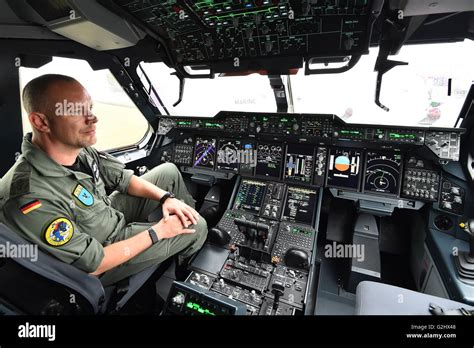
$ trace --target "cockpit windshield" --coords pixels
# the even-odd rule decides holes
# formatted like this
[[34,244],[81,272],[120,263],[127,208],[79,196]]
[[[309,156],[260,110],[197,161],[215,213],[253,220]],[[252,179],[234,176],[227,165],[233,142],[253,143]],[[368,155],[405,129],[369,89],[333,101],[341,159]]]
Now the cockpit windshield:
[[[371,48],[368,55],[362,56],[358,64],[347,72],[336,74],[322,74],[305,76],[304,69],[300,69],[296,75],[283,76],[288,98],[289,112],[302,113],[324,113],[335,114],[349,123],[378,124],[410,126],[454,127],[458,116],[474,77],[474,67],[471,60],[474,55],[474,42],[467,39],[463,42],[422,45],[406,45],[391,59],[410,63],[394,68],[384,75],[380,98],[381,102],[389,108],[388,113],[374,103],[376,83],[376,73],[374,67],[378,53],[378,48]],[[175,76],[169,75],[174,71],[162,63],[141,63],[143,68],[170,114],[178,116],[188,116],[211,117],[222,110],[257,112],[276,112],[275,99],[267,76],[257,74],[227,77],[218,76],[214,79],[187,79],[182,102],[175,107],[172,105],[178,100],[179,82]]]

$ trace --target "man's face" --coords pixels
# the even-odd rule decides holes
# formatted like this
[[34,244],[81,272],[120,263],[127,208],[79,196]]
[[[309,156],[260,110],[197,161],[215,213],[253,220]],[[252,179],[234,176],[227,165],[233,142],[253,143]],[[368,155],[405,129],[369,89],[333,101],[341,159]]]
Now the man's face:
[[97,141],[96,134],[96,127],[97,119],[92,112],[92,101],[90,96],[86,89],[80,84],[75,82],[59,82],[49,88],[48,92],[49,96],[50,104],[48,108],[48,116],[50,135],[54,140],[75,149],[83,148],[94,145]]

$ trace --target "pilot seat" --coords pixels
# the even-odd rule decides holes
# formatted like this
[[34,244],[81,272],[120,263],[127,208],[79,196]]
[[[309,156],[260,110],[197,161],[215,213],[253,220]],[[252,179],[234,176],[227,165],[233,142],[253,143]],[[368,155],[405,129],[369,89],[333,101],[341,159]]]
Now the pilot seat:
[[[161,302],[156,293],[155,282],[166,270],[170,265],[172,258],[159,265],[153,266],[120,282],[104,288],[99,278],[91,275],[59,260],[45,253],[38,249],[37,259],[19,258],[0,258],[0,308],[0,314],[53,315],[113,314],[131,313],[136,314],[145,314],[159,313]],[[0,245],[13,245],[25,248],[31,244],[0,222]],[[144,291],[148,292],[146,296],[137,296]]]
[[473,315],[469,313],[474,313],[474,307],[448,299],[418,292],[399,287],[377,282],[369,281],[363,281],[358,284],[356,291],[356,305],[355,314],[360,315],[429,315],[433,314],[438,315]]

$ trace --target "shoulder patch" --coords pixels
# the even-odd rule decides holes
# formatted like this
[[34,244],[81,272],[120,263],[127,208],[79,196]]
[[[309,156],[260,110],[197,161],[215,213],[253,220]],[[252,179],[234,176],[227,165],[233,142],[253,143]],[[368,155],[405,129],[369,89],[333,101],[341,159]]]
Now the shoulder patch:
[[85,188],[82,185],[78,184],[73,191],[73,196],[79,200],[79,202],[88,207],[92,206],[94,203],[94,198],[92,194]]
[[70,241],[73,236],[74,232],[74,227],[71,221],[63,216],[52,221],[46,228],[44,232],[45,241],[50,245],[56,247],[64,245]]

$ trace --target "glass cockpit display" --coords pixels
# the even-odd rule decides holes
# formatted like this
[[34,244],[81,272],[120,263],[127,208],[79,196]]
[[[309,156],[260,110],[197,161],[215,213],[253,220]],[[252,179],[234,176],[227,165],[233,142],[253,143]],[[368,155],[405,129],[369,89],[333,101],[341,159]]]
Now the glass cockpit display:
[[313,189],[309,189],[297,187],[289,187],[288,189],[285,207],[283,216],[282,220],[301,223],[308,224],[312,224],[313,218],[317,203],[317,191]]
[[300,145],[296,144],[289,144],[287,148],[284,175],[284,179],[290,181],[296,181],[311,184],[312,170],[313,172],[314,160],[313,147]]
[[234,172],[238,172],[239,165],[242,161],[241,156],[242,158],[241,144],[240,140],[222,139],[219,141],[219,145],[217,155],[217,170],[225,170]]
[[362,162],[362,153],[360,150],[343,148],[331,148],[328,163],[327,184],[328,186],[359,191],[360,177],[362,169],[361,160]]
[[264,197],[265,197],[266,183],[258,181],[253,180],[243,179],[237,193],[233,209],[241,209],[259,213]]
[[259,143],[257,150],[257,158],[256,175],[263,176],[271,178],[280,178],[281,168],[282,162],[283,150],[282,145],[277,144],[263,143]]
[[401,154],[393,152],[394,153],[388,153],[369,151],[367,154],[367,162],[365,178],[365,187],[364,185],[365,192],[370,192],[394,195],[398,195],[400,186],[401,160]]
[[255,148],[255,143],[251,141],[243,141],[242,144],[242,151],[244,155],[244,160],[240,162],[240,174],[242,175],[253,176],[254,172],[254,168],[256,167],[257,161],[257,152]]
[[216,156],[216,138],[208,138],[196,137],[193,166],[196,167],[213,169],[214,167]]

